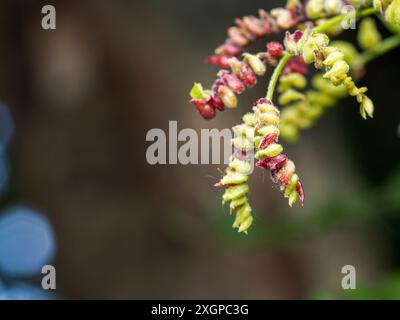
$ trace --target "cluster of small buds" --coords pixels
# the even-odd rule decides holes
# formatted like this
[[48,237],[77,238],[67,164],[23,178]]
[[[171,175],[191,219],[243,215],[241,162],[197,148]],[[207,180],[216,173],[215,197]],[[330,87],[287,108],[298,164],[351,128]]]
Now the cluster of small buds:
[[314,62],[315,68],[320,69],[325,68],[325,73],[323,77],[330,80],[332,84],[336,86],[343,84],[349,94],[356,97],[360,105],[360,110],[361,116],[365,119],[373,116],[374,107],[372,102],[365,94],[368,88],[364,87],[358,88],[355,84],[351,76],[348,75],[350,68],[349,64],[344,60],[344,54],[337,48],[329,45],[330,38],[325,34],[312,31],[306,28],[305,32],[297,31],[292,34],[288,32],[286,33],[285,42],[286,50],[293,55],[301,55],[304,59],[305,62],[309,64]]
[[[300,129],[306,129],[312,126],[315,122],[323,113],[326,108],[335,105],[338,99],[347,96],[347,92],[343,85],[335,86],[328,80],[324,79],[321,75],[315,75],[312,80],[313,89],[307,90],[302,96],[298,95],[298,99],[292,99],[288,106],[284,108],[281,114],[281,121],[280,125],[281,137],[289,141],[293,142],[298,139]],[[285,91],[289,87],[293,87],[296,89],[304,88],[302,81],[296,80],[299,75],[288,78],[282,77]]]
[[379,11],[383,14],[386,21],[387,22],[396,26],[400,26],[400,0],[373,0],[373,5],[375,9]]
[[309,0],[306,5],[306,12],[307,18],[312,19],[318,19],[327,17],[339,14],[343,12],[343,7],[349,5],[354,6],[352,7],[358,8],[366,4],[364,3],[368,1],[352,0]]
[[[290,69],[280,77],[280,83],[278,90],[281,94],[279,100],[280,106],[286,106],[281,113],[281,121],[280,125],[281,137],[288,141],[294,142],[298,139],[300,130],[309,128],[318,120],[328,107],[335,105],[338,100],[347,96],[347,91],[343,84],[336,86],[319,74],[315,75],[311,82],[313,87],[302,93],[297,91],[305,88],[307,82],[305,77],[301,77],[306,73],[296,72],[298,68],[290,68],[290,61],[287,65]],[[364,65],[360,54],[357,50],[351,43],[343,41],[333,41],[330,45],[338,49],[343,53],[345,62],[348,63],[352,70],[352,76],[359,79],[364,73]],[[380,43],[382,38],[373,19],[366,18],[362,20],[358,34],[358,43],[363,50],[374,50]],[[303,61],[302,57],[295,56]]]
[[242,52],[244,48],[257,39],[265,36],[271,34],[294,27],[305,18],[304,9],[302,3],[298,0],[288,0],[285,8],[277,8],[272,10],[270,14],[260,8],[258,17],[252,16],[246,16],[241,19],[236,19],[235,22],[236,26],[230,27],[228,30],[228,37],[223,44],[216,49],[214,55],[209,57],[208,61],[222,68],[229,68],[228,58],[239,55]]
[[257,165],[270,171],[273,182],[278,183],[285,197],[289,198],[289,205],[292,206],[300,198],[301,204],[304,205],[304,193],[302,185],[296,172],[294,163],[286,155],[282,154],[283,148],[278,142],[280,132],[279,128],[280,116],[279,110],[267,99],[261,99],[253,106],[255,127],[254,134],[254,142],[256,150],[255,158],[258,159]]
[[257,76],[262,76],[266,73],[267,65],[275,65],[278,59],[282,54],[283,50],[283,46],[277,42],[274,41],[267,44],[267,51],[254,55],[244,52],[242,61],[235,57],[230,57],[227,62],[231,70],[230,71],[222,69],[218,72],[217,77],[211,89],[212,90],[204,90],[201,84],[195,82],[190,94],[192,99],[191,101],[196,107],[202,116],[208,120],[214,118],[217,110],[222,111],[226,108],[237,108],[237,94],[241,94],[249,87],[254,86],[257,82]]
[[247,183],[248,177],[252,170],[250,161],[253,155],[254,143],[254,115],[248,114],[243,117],[244,123],[234,127],[233,130],[236,137],[232,140],[235,150],[235,152],[232,157],[229,165],[224,176],[215,186],[219,188],[226,188],[223,197],[223,204],[230,201],[230,213],[236,211],[236,217],[232,227],[238,229],[238,232],[242,232],[246,233],[253,223],[252,210],[247,195],[249,191],[249,187]]

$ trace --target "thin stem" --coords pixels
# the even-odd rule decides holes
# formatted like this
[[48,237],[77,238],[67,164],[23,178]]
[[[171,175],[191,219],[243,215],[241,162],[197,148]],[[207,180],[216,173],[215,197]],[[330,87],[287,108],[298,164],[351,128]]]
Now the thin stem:
[[[340,23],[347,17],[349,16],[349,13],[345,13],[334,17],[328,20],[324,23],[314,28],[314,31],[321,33],[326,31]],[[356,19],[359,19],[366,16],[374,14],[377,11],[373,8],[368,8],[366,9],[358,10],[356,13]]]
[[282,71],[287,62],[289,61],[292,56],[292,55],[286,52],[284,52],[280,60],[273,73],[269,83],[266,98],[272,102],[273,96],[277,82]]
[[373,48],[368,50],[361,54],[359,62],[363,63],[361,64],[366,64],[378,57],[395,48],[399,46],[400,46],[400,33],[385,39],[376,46]]

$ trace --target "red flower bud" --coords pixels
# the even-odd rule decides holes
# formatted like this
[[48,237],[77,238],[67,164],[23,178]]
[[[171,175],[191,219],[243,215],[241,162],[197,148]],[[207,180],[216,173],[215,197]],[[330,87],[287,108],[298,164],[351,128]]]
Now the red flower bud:
[[220,111],[223,111],[224,109],[224,104],[220,98],[218,96],[214,95],[210,98],[209,102],[213,107]]
[[296,42],[300,40],[302,38],[303,34],[303,32],[298,30],[296,30],[294,34],[294,39]]
[[255,74],[252,70],[247,64],[243,64],[241,68],[240,74],[240,78],[247,87],[249,87],[254,86],[257,82],[257,78]]
[[201,100],[197,100],[193,99],[192,98],[191,103],[194,104],[201,115],[204,119],[209,120],[215,117],[215,110],[207,101]]
[[264,168],[271,171],[274,175],[279,169],[281,169],[288,159],[286,155],[282,154],[275,157],[271,158],[266,157],[256,163],[257,166],[260,167]]
[[279,43],[275,41],[272,41],[267,44],[267,49],[271,56],[277,58],[278,58],[282,55],[283,51],[283,46]]
[[252,34],[256,37],[261,37],[265,35],[267,30],[264,25],[264,23],[259,19],[253,16],[246,16],[248,17],[244,17],[242,23],[242,27],[246,29]]
[[275,142],[277,142],[277,137],[278,137],[276,133],[272,133],[265,136],[260,144],[259,148],[262,149],[264,149],[272,143]]
[[256,106],[262,104],[268,104],[272,105],[272,102],[269,100],[265,98],[261,98],[255,102],[253,106]]
[[296,190],[299,195],[301,202],[302,205],[304,205],[304,203],[305,197],[303,188],[301,182],[299,181],[296,186]]
[[229,68],[228,59],[229,61],[230,56],[227,55],[219,56],[214,55],[207,58],[207,60],[208,62],[218,66],[222,68]]
[[228,35],[231,40],[239,47],[248,45],[250,41],[246,36],[245,31],[237,27],[230,27],[228,30]]
[[236,76],[229,72],[224,70],[221,70],[218,74],[218,75],[226,84],[230,89],[236,93],[240,94],[240,93],[244,92],[246,88],[242,81],[239,80]]
[[216,55],[220,55],[235,56],[241,53],[242,50],[241,47],[236,44],[231,40],[230,39],[225,42],[225,43],[218,47],[215,51]]

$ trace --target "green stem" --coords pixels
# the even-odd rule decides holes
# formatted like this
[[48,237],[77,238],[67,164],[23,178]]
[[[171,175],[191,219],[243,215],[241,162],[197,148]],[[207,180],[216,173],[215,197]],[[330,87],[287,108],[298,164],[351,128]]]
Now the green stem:
[[359,62],[363,64],[366,64],[378,57],[395,48],[399,46],[400,46],[400,34],[397,34],[388,38],[387,38],[381,42],[376,46],[375,47],[364,52],[360,55],[360,60],[356,61]]
[[273,96],[277,82],[282,71],[287,62],[289,61],[292,56],[292,55],[286,52],[284,52],[280,60],[273,73],[269,83],[266,98],[272,102]]
[[[325,32],[331,28],[342,22],[346,17],[348,17],[349,13],[345,13],[334,17],[328,20],[324,23],[314,28],[314,31],[320,33]],[[377,11],[373,8],[368,8],[366,9],[358,10],[356,13],[356,19],[359,19],[366,16],[374,14]]]

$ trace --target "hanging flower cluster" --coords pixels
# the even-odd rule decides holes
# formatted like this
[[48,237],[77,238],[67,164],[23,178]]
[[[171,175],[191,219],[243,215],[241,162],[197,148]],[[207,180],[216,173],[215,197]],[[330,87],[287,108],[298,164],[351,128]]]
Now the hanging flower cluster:
[[[342,85],[335,86],[329,80],[325,79],[319,74],[315,75],[311,81],[312,87],[303,93],[296,91],[306,87],[307,81],[303,73],[291,72],[286,76],[284,72],[280,79],[280,85],[278,89],[281,94],[279,101],[280,106],[287,106],[282,110],[280,127],[281,131],[281,137],[289,141],[297,141],[299,134],[299,130],[310,128],[321,116],[327,108],[336,104],[338,100],[343,98],[348,95],[346,88]],[[369,50],[374,51],[375,48],[380,45],[382,38],[373,19],[369,18],[364,18],[360,24],[358,35],[358,44],[364,51],[365,56],[368,56]],[[340,50],[343,53],[345,62],[349,64],[354,76],[358,78],[364,73],[363,69],[365,64],[363,54],[358,52],[356,48],[350,43],[342,41],[333,41],[330,45]]]
[[280,185],[285,197],[289,198],[289,205],[291,206],[300,198],[302,206],[304,203],[304,194],[301,182],[299,181],[299,177],[295,172],[295,165],[286,155],[282,154],[283,148],[278,142],[279,134],[280,111],[268,100],[263,98],[258,101],[253,108],[255,116],[255,139],[256,152],[255,157],[258,159],[257,166],[267,169],[271,172],[272,180]]
[[[256,84],[258,76],[264,76],[268,66],[275,68],[268,86],[267,96],[255,102],[252,112],[245,114],[242,124],[232,127],[235,137],[232,141],[235,151],[223,177],[215,186],[224,189],[223,203],[229,203],[231,213],[235,212],[236,216],[233,225],[240,232],[247,233],[253,222],[252,210],[248,199],[249,187],[247,182],[252,170],[252,160],[256,159],[258,167],[264,168],[270,172],[273,182],[277,183],[291,206],[297,201],[304,205],[304,191],[294,164],[283,152],[283,146],[277,141],[282,137],[292,141],[297,139],[299,130],[309,128],[323,113],[326,108],[335,104],[337,100],[348,95],[354,96],[359,104],[361,116],[365,119],[373,117],[374,104],[366,94],[368,88],[356,86],[355,81],[363,74],[365,64],[374,58],[400,45],[400,0],[308,0],[303,2],[299,0],[288,0],[285,8],[272,9],[269,13],[260,9],[258,17],[248,16],[236,20],[236,26],[228,28],[228,39],[218,47],[208,61],[222,68],[210,89],[204,89],[200,83],[195,83],[190,93],[193,103],[204,119],[213,119],[217,111],[222,111],[226,108],[236,108],[238,104],[237,96]],[[349,42],[331,42],[328,35],[336,35],[343,31],[339,24],[348,16],[342,13],[346,5],[352,5],[357,11],[355,17],[362,20],[357,38],[363,53],[359,53]],[[243,53],[245,47],[255,40],[280,31],[287,31],[282,44],[275,41],[267,43],[267,51],[256,54]],[[383,40],[376,27],[374,20],[365,17],[372,14],[380,14],[390,30],[399,34]],[[311,64],[324,73],[313,75],[309,88],[307,77],[308,69]],[[284,107],[281,113],[272,101],[276,86],[279,93],[278,104]]]
[[325,69],[324,78],[329,79],[332,84],[336,86],[343,85],[351,96],[355,96],[360,106],[360,111],[361,115],[365,120],[368,116],[373,118],[374,106],[372,102],[366,95],[367,87],[358,88],[352,78],[348,73],[350,69],[349,65],[344,59],[344,53],[337,48],[329,45],[330,38],[325,34],[317,32],[307,29],[304,33],[298,30],[291,34],[287,31],[285,38],[285,47],[288,52],[293,55],[298,55],[302,56],[305,62],[310,64],[313,63],[317,69]]
[[219,188],[226,188],[223,197],[223,204],[230,201],[230,213],[236,211],[236,218],[233,224],[233,228],[237,228],[239,232],[245,232],[245,234],[252,224],[253,218],[251,214],[252,210],[247,197],[249,187],[247,183],[248,177],[252,170],[251,161],[253,156],[254,142],[254,115],[250,113],[243,116],[243,123],[234,127],[233,130],[235,137],[232,141],[235,150],[224,176],[215,186]]
[[262,76],[266,73],[267,65],[276,65],[277,61],[282,54],[283,50],[283,46],[276,42],[270,42],[267,46],[267,51],[254,55],[244,52],[242,61],[235,57],[228,58],[227,62],[231,70],[220,70],[217,75],[217,78],[212,86],[211,90],[204,90],[201,84],[196,83],[192,89],[191,94],[192,99],[191,103],[195,105],[198,110],[203,117],[208,120],[213,118],[216,114],[215,110],[223,111],[225,108],[236,108],[238,103],[237,98],[237,94],[241,94],[248,88],[254,86],[257,82],[257,76]]

